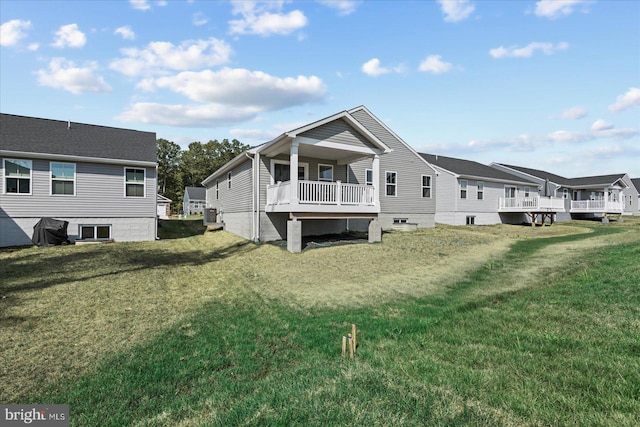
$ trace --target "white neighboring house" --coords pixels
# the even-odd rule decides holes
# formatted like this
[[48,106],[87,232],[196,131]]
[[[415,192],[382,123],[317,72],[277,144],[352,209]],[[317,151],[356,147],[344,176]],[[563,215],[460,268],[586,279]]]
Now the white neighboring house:
[[628,174],[618,174],[567,178],[544,171],[517,166],[498,163],[491,163],[492,167],[522,178],[534,180],[539,183],[547,182],[554,191],[554,194],[563,199],[565,210],[564,215],[559,216],[558,220],[604,218],[611,215],[630,215],[639,213],[638,196],[638,191]]
[[541,222],[547,220],[553,222],[557,213],[564,212],[563,200],[552,195],[539,195],[539,183],[525,177],[519,177],[474,161],[431,154],[420,154],[424,159],[438,171],[436,182],[436,222],[451,225],[484,225],[504,223],[516,224]]
[[30,245],[34,226],[41,217],[52,217],[69,222],[68,233],[71,241],[84,240],[153,241],[157,237],[156,202],[156,133],[6,114],[0,114],[0,246]]
[[203,214],[206,204],[206,189],[203,187],[185,187],[184,195],[183,200],[183,214],[186,216],[190,215]]
[[172,200],[162,195],[157,194],[157,215],[159,219],[168,219],[171,213],[170,206]]
[[351,230],[368,231],[370,241],[380,240],[381,230],[391,228],[398,223],[411,223],[419,227],[433,227],[435,223],[435,170],[363,105],[348,111],[344,111],[287,132],[266,143],[242,153],[205,179],[207,210],[204,224],[223,224],[225,230],[252,240],[267,241],[286,239],[289,251],[298,252],[302,249],[302,236],[340,233]]

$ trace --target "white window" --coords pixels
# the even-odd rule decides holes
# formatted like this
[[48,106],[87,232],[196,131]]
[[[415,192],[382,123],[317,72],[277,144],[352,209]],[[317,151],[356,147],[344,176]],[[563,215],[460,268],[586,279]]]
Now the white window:
[[385,194],[388,196],[397,196],[397,173],[393,171],[386,171],[385,174],[386,190]]
[[482,182],[477,182],[477,200],[483,200],[484,198],[484,183]]
[[199,207],[199,203],[198,201],[194,201],[193,204],[195,209],[198,209]]
[[567,188],[564,188],[563,191],[563,199],[568,199],[569,197],[569,192]]
[[51,195],[75,195],[75,175],[76,165],[72,163],[66,163],[50,162],[51,184]]
[[227,177],[227,183],[228,189],[231,189],[231,182],[232,176],[232,172],[228,172]]
[[10,194],[31,194],[32,160],[10,159],[4,159],[5,189],[5,193]]
[[529,198],[530,196],[530,187],[524,187],[524,196],[525,198]]
[[319,164],[318,167],[318,181],[334,182],[333,181],[333,165]]
[[125,197],[145,197],[145,169],[125,168]]
[[475,225],[475,216],[467,216],[466,219],[466,225]]
[[[278,182],[285,182],[290,181],[290,162],[282,160],[271,160],[271,183],[274,184]],[[298,166],[298,181],[308,180],[308,170],[309,166],[308,163],[304,163],[300,162]]]
[[466,199],[467,197],[467,193],[468,181],[466,180],[461,180],[459,181],[460,193],[460,198],[462,199]]
[[425,198],[431,198],[431,176],[427,175],[423,175],[422,174],[421,179],[422,197]]
[[111,225],[79,225],[80,230],[79,235],[82,240],[88,239],[93,240],[107,240],[111,238]]
[[514,186],[506,186],[504,187],[505,193],[505,198],[515,198],[516,196],[517,188]]
[[373,185],[373,170],[371,169],[366,169],[365,172],[365,184],[368,185]]

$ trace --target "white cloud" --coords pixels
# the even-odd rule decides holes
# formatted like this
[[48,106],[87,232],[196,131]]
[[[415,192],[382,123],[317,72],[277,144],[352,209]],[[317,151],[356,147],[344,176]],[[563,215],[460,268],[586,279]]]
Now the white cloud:
[[26,37],[26,30],[29,30],[31,27],[31,22],[15,19],[6,22],[0,25],[0,46],[6,46],[4,47],[14,46],[22,39]]
[[362,1],[344,0],[318,0],[319,3],[337,10],[339,15],[344,16],[348,15],[354,12]]
[[476,7],[468,0],[437,0],[440,5],[442,12],[445,16],[444,20],[447,22],[458,22],[463,20],[467,18],[472,14]]
[[370,76],[375,77],[385,74],[392,73],[404,73],[407,71],[407,67],[403,64],[397,65],[391,68],[386,67],[382,67],[378,58],[374,58],[364,63],[361,68],[362,72]]
[[422,61],[419,67],[419,71],[425,72],[429,72],[435,74],[447,72],[451,70],[453,66],[451,63],[443,62],[440,55],[429,55],[426,59]]
[[527,58],[532,56],[535,51],[541,51],[548,56],[560,50],[565,50],[569,48],[569,44],[565,42],[554,44],[550,43],[533,42],[524,47],[520,47],[514,46],[506,48],[502,46],[490,50],[489,52],[491,56],[498,59],[508,57],[512,57]]
[[588,115],[588,112],[583,107],[579,106],[575,106],[565,110],[558,116],[554,116],[551,118],[557,118],[567,120],[576,120],[584,117]]
[[558,18],[573,13],[575,6],[588,3],[588,0],[541,0],[536,3],[535,15],[552,19]]
[[147,0],[129,0],[130,3],[133,8],[139,10],[148,10],[152,7],[148,4]]
[[167,105],[155,103],[135,103],[129,110],[122,113],[115,118],[120,121],[186,127],[208,127],[223,126],[250,120],[256,117],[260,109],[249,106],[234,107],[223,104],[175,105]]
[[272,125],[271,129],[231,129],[230,133],[232,136],[241,140],[250,140],[258,142],[263,141],[267,141],[272,139],[283,133],[306,125],[308,123],[302,122],[293,122],[291,123],[280,123]]
[[205,70],[198,72],[183,72],[173,76],[161,77],[147,83],[148,87],[167,89],[185,96],[194,101],[213,103],[232,106],[250,106],[261,111],[274,110],[285,108],[296,105],[319,102],[325,97],[327,89],[322,80],[315,76],[303,76],[283,78],[275,77],[260,71],[251,71],[244,69],[224,68],[218,71]]
[[193,14],[192,19],[192,24],[195,26],[200,26],[204,25],[208,23],[208,18],[201,12],[197,12]]
[[602,119],[598,119],[593,123],[591,127],[592,131],[600,131],[612,129],[614,126],[610,123],[609,123]]
[[40,45],[39,44],[34,42],[35,43],[30,43],[27,48],[30,51],[36,51],[38,50]]
[[616,102],[609,106],[609,111],[614,112],[619,112],[631,108],[636,107],[636,108],[640,107],[640,88],[635,88],[631,87],[625,94],[618,96]]
[[103,77],[94,74],[97,69],[97,64],[93,62],[84,67],[77,67],[74,62],[58,57],[51,60],[49,64],[48,70],[41,69],[37,71],[38,81],[40,85],[47,86],[68,91],[74,94],[79,94],[87,92],[111,92],[111,87],[104,81]]
[[239,0],[233,2],[234,7],[232,13],[235,15],[241,15],[243,19],[233,20],[229,21],[230,29],[230,34],[254,34],[262,36],[268,36],[274,34],[287,35],[306,26],[308,21],[305,15],[299,10],[294,10],[286,14],[281,11],[283,2],[255,1],[245,1]]
[[181,71],[190,69],[214,66],[223,64],[229,61],[232,49],[226,42],[213,38],[206,40],[198,40],[184,41],[178,46],[168,42],[151,42],[145,49],[131,48],[120,49],[124,58],[113,60],[110,64],[110,68],[129,76],[161,74],[169,70]]
[[119,35],[124,39],[129,40],[134,40],[135,38],[135,34],[133,30],[132,30],[130,26],[124,26],[117,28],[114,32],[114,34]]
[[56,37],[52,46],[59,48],[68,47],[74,47],[76,48],[84,46],[86,43],[86,37],[84,33],[78,29],[78,25],[74,23],[62,26],[59,29],[56,33]]

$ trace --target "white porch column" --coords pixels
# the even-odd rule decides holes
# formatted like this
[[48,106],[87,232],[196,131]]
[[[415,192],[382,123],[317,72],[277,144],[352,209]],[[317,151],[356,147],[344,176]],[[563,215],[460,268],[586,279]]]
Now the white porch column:
[[294,140],[291,144],[290,151],[290,189],[291,193],[290,198],[290,205],[297,205],[299,201],[298,188],[298,164],[299,166],[298,158],[299,142]]
[[609,194],[609,190],[606,188],[604,188],[603,192],[604,194],[604,198],[603,196],[604,202],[604,210],[605,214],[607,212],[608,200],[610,196]]
[[376,154],[373,159],[372,166],[372,179],[374,186],[374,205],[377,206],[379,205],[380,183],[380,157]]

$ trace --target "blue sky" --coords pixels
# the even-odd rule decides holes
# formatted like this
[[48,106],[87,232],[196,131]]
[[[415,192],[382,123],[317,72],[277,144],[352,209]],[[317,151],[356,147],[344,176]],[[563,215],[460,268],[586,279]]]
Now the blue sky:
[[640,178],[640,1],[545,0],[531,1],[450,0],[446,1],[256,1],[152,0],[58,1],[0,0],[0,111],[7,113],[151,131],[184,147],[193,141],[233,138],[255,146],[289,129],[364,104],[417,151],[475,160],[487,164],[493,161],[543,169],[568,177],[626,172]]

